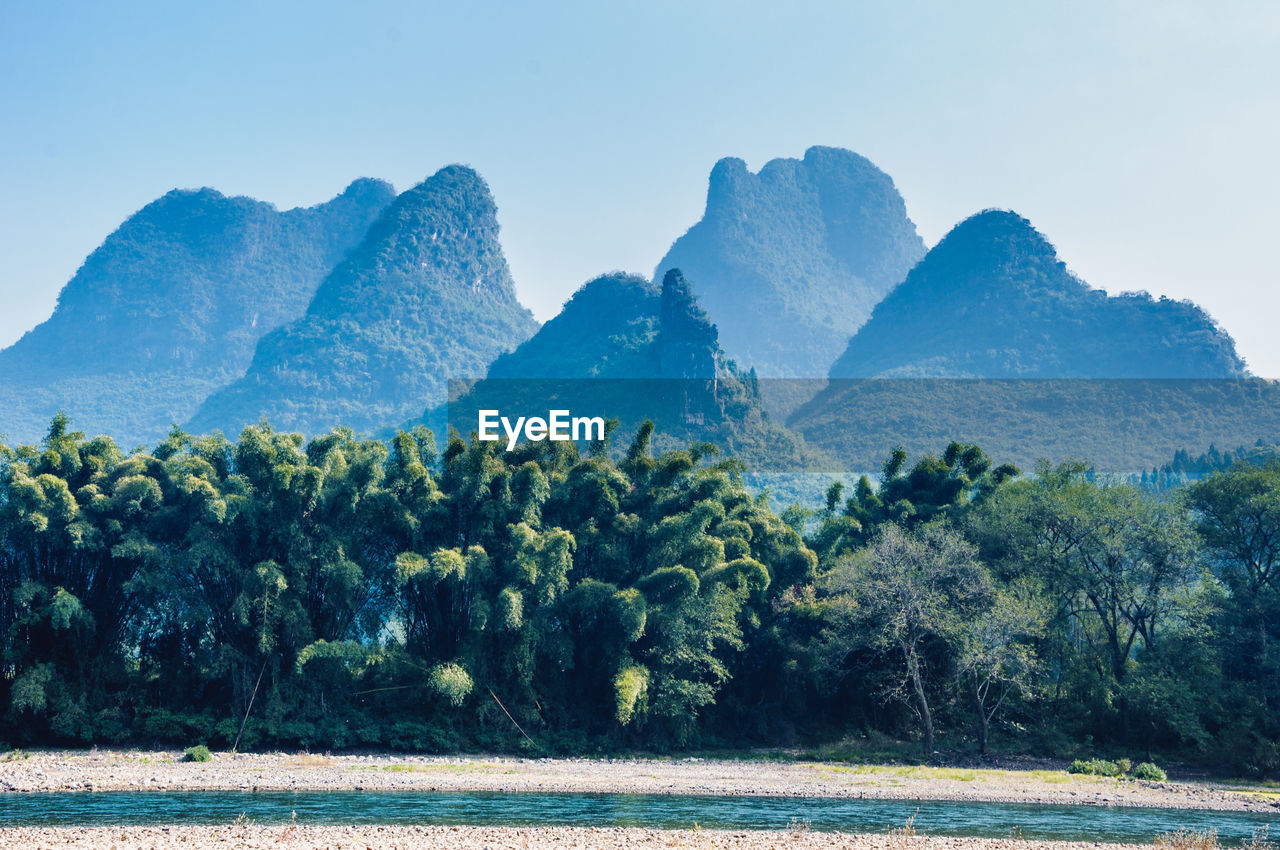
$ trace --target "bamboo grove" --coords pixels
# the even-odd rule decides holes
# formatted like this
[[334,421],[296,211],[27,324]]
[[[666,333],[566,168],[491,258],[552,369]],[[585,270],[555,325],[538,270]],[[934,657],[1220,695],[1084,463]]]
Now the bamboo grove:
[[424,428],[375,442],[342,430],[310,440],[255,425],[236,440],[175,432],[151,451],[123,452],[107,437],[87,438],[59,416],[39,446],[0,447],[0,741],[4,744],[207,744],[214,747],[372,748],[583,753],[758,746],[857,748],[898,740],[926,759],[941,751],[1159,755],[1209,763],[1234,772],[1275,773],[1280,765],[1280,464],[1242,462],[1181,488],[1159,492],[1095,480],[1084,464],[1043,465],[1029,474],[992,463],[978,447],[954,444],[913,464],[895,450],[875,484],[831,485],[823,510],[775,513],[743,484],[743,466],[704,443],[656,454],[649,424],[623,444],[532,443],[513,450],[453,436],[440,448]]

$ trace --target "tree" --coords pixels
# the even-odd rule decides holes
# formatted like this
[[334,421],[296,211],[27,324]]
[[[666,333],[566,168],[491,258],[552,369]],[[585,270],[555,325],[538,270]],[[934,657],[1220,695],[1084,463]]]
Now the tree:
[[1127,484],[1101,484],[1090,479],[1086,465],[1072,462],[1053,467],[1042,462],[1035,480],[1024,480],[1002,490],[976,518],[975,525],[991,556],[999,559],[1006,574],[1040,581],[1055,601],[1057,617],[1063,621],[1063,632],[1095,646],[1098,676],[1109,683],[1112,694],[1103,700],[1118,703],[1122,731],[1129,727],[1123,687],[1137,648],[1152,648],[1173,607],[1175,590],[1196,578],[1198,545],[1185,512],[1178,504],[1159,500]]
[[1253,596],[1275,588],[1280,569],[1280,461],[1273,460],[1264,467],[1244,463],[1214,474],[1190,487],[1187,494],[1189,506],[1196,512],[1196,526],[1208,549],[1215,557],[1221,576],[1241,596]]
[[1280,732],[1280,723],[1269,707],[1280,705],[1280,589],[1280,462],[1273,458],[1264,464],[1238,463],[1191,486],[1186,495],[1214,571],[1229,591],[1212,633],[1221,646],[1223,674],[1235,687],[1230,690],[1238,706],[1231,714],[1232,726],[1249,741],[1242,745],[1256,753],[1246,769],[1254,772],[1267,763],[1280,763],[1280,749],[1271,744]]
[[845,644],[850,650],[860,639],[895,665],[897,674],[888,695],[909,705],[919,719],[925,755],[933,753],[935,729],[930,699],[931,657],[936,649],[948,650],[960,645],[965,622],[982,607],[992,592],[990,577],[977,558],[977,551],[958,531],[941,524],[927,524],[911,531],[892,523],[883,525],[866,548],[839,563],[828,577],[827,591],[855,597],[863,634],[845,634]]
[[1039,678],[1041,664],[1036,649],[1036,642],[1044,636],[1049,613],[1038,589],[1031,582],[1021,581],[995,591],[988,607],[976,616],[962,624],[958,632],[957,671],[962,685],[968,692],[975,714],[980,753],[987,753],[990,725],[1012,695],[1031,696]]
[[842,516],[835,511],[844,486],[838,482],[827,489],[825,510],[820,514],[822,523],[808,543],[825,559],[832,560],[842,552],[866,543],[880,524],[891,522],[907,527],[945,519],[955,521],[990,497],[1005,483],[1019,474],[1018,468],[1005,463],[994,468],[986,454],[976,445],[950,442],[940,456],[925,454],[908,470],[908,453],[900,446],[894,449],[884,463],[879,484],[874,487],[867,476],[862,476],[845,504]]

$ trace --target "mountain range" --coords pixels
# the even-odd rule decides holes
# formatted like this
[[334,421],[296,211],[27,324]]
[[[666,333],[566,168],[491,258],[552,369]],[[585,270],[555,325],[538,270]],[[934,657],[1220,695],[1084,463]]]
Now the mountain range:
[[[1107,295],[1072,275],[1047,238],[1013,211],[987,210],[963,221],[927,253],[889,176],[849,150],[814,147],[800,159],[774,159],[753,175],[739,159],[723,159],[712,169],[704,217],[674,243],[651,278],[612,272],[586,284],[541,328],[520,302],[499,239],[496,203],[480,174],[455,164],[399,195],[384,181],[360,179],[327,204],[284,212],[249,198],[227,198],[210,189],[171,192],[132,216],[91,255],[63,291],[52,317],[0,354],[0,432],[12,442],[36,442],[56,410],[65,409],[80,430],[110,434],[127,447],[157,440],[173,425],[231,435],[259,420],[312,436],[343,424],[368,435],[416,421],[443,428],[450,379],[455,379],[452,414],[503,398],[537,408],[579,392],[583,407],[605,407],[628,429],[651,417],[678,438],[710,439],[757,459],[806,457],[808,450],[782,423],[837,459],[860,458],[839,435],[839,423],[862,422],[859,446],[890,448],[929,416],[934,396],[963,404],[966,390],[916,383],[922,396],[857,379],[1235,379],[1249,375],[1230,336],[1195,304],[1138,294]],[[1193,412],[1197,404],[1234,404],[1233,395],[1192,393],[1154,406]],[[1198,447],[1195,428],[1181,431],[1179,446]],[[991,388],[981,407],[999,407],[1000,391]],[[1012,393],[1049,410],[1025,388]],[[831,382],[766,379],[831,376]],[[885,415],[867,421],[868,404]],[[1269,412],[1247,421],[1268,424]]]

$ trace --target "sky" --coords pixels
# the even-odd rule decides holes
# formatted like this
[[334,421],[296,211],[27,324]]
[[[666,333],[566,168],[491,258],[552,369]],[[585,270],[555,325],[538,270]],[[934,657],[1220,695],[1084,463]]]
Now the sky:
[[614,268],[649,274],[671,243],[701,216],[710,168],[722,156],[741,156],[752,169],[820,143],[857,150],[892,175],[926,244],[936,243],[956,222],[985,207],[1014,208],[1047,235],[1070,268],[1095,287],[1194,299],[1231,332],[1254,373],[1280,379],[1280,279],[1272,255],[1280,220],[1280,5],[1273,2],[882,2],[456,2],[32,3],[0,2],[0,347],[50,315],[59,291],[90,252],[128,216],[172,188],[211,187],[272,202],[282,209],[322,203],[358,176],[384,177],[402,191],[452,162],[471,164],[487,179],[498,203],[503,242],[521,299],[544,321],[586,280]]

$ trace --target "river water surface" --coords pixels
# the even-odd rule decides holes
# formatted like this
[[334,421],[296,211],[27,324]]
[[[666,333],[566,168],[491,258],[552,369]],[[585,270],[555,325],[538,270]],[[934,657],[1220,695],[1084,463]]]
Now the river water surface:
[[1199,810],[965,802],[714,796],[544,793],[332,791],[281,792],[119,792],[0,793],[0,826],[72,825],[77,826],[183,824],[226,824],[242,815],[261,826],[289,821],[295,812],[300,824],[415,824],[549,826],[640,826],[653,828],[786,829],[796,820],[820,831],[877,832],[904,825],[911,817],[918,833],[957,836],[1006,837],[1016,833],[1024,838],[1148,843],[1159,834],[1183,828],[1216,830],[1222,843],[1235,844],[1274,824],[1272,838],[1280,838],[1280,815]]

